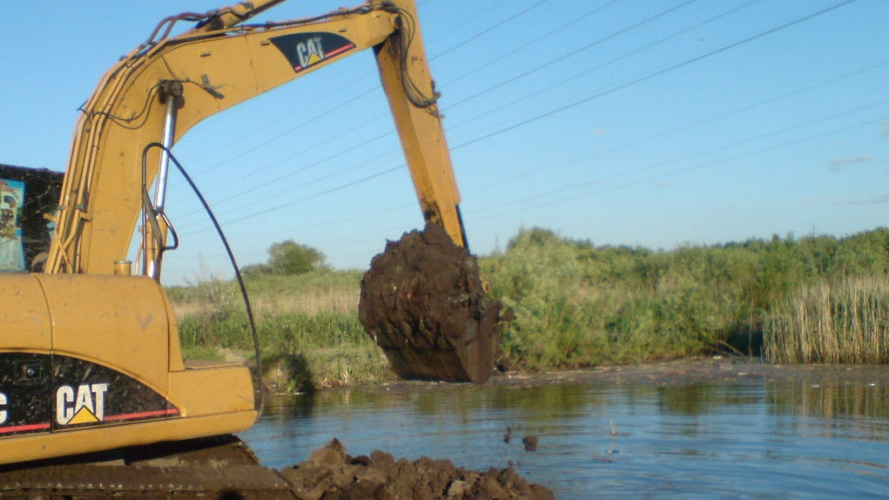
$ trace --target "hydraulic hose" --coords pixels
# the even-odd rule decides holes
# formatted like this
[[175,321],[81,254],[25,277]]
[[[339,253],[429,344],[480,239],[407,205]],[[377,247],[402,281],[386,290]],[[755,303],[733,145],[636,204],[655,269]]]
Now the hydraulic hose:
[[[219,223],[204,197],[191,178],[171,151],[161,143],[155,142],[149,144],[143,149],[142,160],[144,172],[148,151],[153,148],[158,148],[167,153],[170,161],[175,165],[199,200],[210,218],[224,246],[237,279],[244,302],[252,334],[255,356],[256,382],[259,394],[258,403],[256,409],[259,415],[263,413],[265,401],[262,379],[262,364],[261,351],[254,316],[245,283],[233,252]],[[143,194],[147,197],[147,187],[143,179]]]

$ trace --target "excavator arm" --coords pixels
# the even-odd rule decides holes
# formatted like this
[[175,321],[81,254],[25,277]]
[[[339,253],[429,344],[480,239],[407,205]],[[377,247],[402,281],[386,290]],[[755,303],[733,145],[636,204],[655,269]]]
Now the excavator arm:
[[[424,217],[443,226],[456,244],[466,246],[458,209],[459,198],[418,27],[416,10],[411,0],[376,2],[314,18],[256,26],[242,25],[242,21],[282,0],[248,3],[207,14],[195,28],[175,37],[163,37],[137,48],[106,73],[82,110],[74,136],[55,229],[45,270],[49,273],[114,274],[116,262],[126,260],[140,213],[154,220],[143,220],[142,273],[158,279],[167,230],[164,214],[167,154],[163,148],[150,148],[143,168],[143,151],[149,144],[160,143],[168,148],[199,121],[356,52],[372,48]],[[196,20],[195,13],[165,19],[152,36],[156,37],[179,18]],[[147,193],[156,178],[155,198],[147,208]]]

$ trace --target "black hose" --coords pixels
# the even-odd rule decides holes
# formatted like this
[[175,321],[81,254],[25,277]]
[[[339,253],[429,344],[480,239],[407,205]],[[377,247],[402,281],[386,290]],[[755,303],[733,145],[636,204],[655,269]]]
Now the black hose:
[[[148,151],[153,148],[159,148],[167,153],[170,159],[183,176],[199,200],[209,216],[224,246],[240,287],[252,333],[255,355],[255,366],[259,398],[258,405],[256,409],[259,415],[263,413],[265,401],[262,379],[262,360],[256,325],[246,286],[232,250],[216,217],[198,188],[170,150],[161,143],[154,142],[147,145],[143,150],[142,160],[144,172]],[[145,178],[143,174],[143,192],[147,192],[147,186],[145,186]]]

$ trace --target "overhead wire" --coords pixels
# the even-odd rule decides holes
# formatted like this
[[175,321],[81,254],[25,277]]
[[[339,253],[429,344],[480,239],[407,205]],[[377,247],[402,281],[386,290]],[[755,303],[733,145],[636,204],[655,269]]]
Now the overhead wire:
[[[452,150],[471,145],[541,119],[581,105],[601,96],[659,76],[701,60],[795,25],[831,11],[853,2],[856,0],[848,0],[759,33],[753,35],[711,51],[648,74],[605,91],[573,102],[567,105],[510,125],[481,136],[477,137],[451,148]],[[307,197],[246,215],[229,223],[240,222],[254,217],[288,207],[306,200],[314,198],[368,181],[404,168],[404,164],[399,166],[358,179]]]
[[[528,202],[552,196],[562,196],[568,191],[588,188],[590,185],[613,181],[619,178],[653,170],[673,164],[690,160],[697,157],[730,149],[742,145],[839,118],[889,104],[889,99],[883,99],[846,110],[777,129],[741,139],[701,151],[687,154],[683,156],[661,161],[642,167],[623,171],[604,177],[600,177],[593,181],[581,183],[569,188],[562,188],[532,196],[523,195],[521,199],[517,199],[511,204],[520,205],[528,205]],[[476,209],[475,213],[502,207],[504,203]],[[535,208],[533,203],[525,209]]]
[[484,220],[514,213],[527,213],[531,208],[536,209],[568,202],[594,195],[645,183],[690,172],[714,167],[729,162],[747,158],[766,152],[784,149],[790,146],[831,136],[839,133],[877,124],[889,119],[889,114],[876,119],[868,120],[851,125],[838,128],[782,143],[743,153],[716,161],[683,168],[667,173],[627,182],[595,191],[590,191],[571,196],[561,196],[557,199],[547,202],[543,202],[536,204],[532,207],[525,206],[512,210],[486,216],[482,215],[475,220]]
[[613,39],[645,25],[698,1],[699,0],[686,0],[686,1],[658,13],[583,46],[573,50],[557,58],[548,61],[524,72],[483,90],[479,92],[454,103],[451,107],[456,107],[509,84],[522,79],[530,75],[576,56],[605,42]]
[[[230,155],[221,162],[216,162],[210,167],[196,173],[195,178],[206,174],[271,144],[320,119],[328,116],[334,112],[342,110],[360,100],[379,90],[379,86],[373,86],[361,92],[357,95],[310,118],[302,121],[269,138],[234,155]],[[431,57],[430,60],[434,59],[465,45],[468,40],[475,40],[503,26],[529,12],[534,8],[551,0],[543,0],[523,10],[506,18],[460,42]],[[281,163],[280,160],[265,166],[273,166]],[[266,126],[257,133],[265,133]],[[620,0],[614,0],[610,3],[614,3]],[[408,27],[411,31],[416,28]],[[410,22],[414,23],[416,21],[411,19]],[[300,172],[294,171],[294,175]],[[326,99],[318,99],[323,101]]]
[[[341,109],[378,89],[373,88],[362,93],[358,96],[338,105],[326,112],[315,116],[276,135],[259,144],[216,164],[212,167],[200,172],[195,176],[200,176],[242,157],[288,135],[294,131],[330,113]],[[240,197],[247,193],[258,190],[304,172],[313,167],[319,166],[329,161],[384,137],[395,134],[393,130],[340,152],[272,179],[242,190],[235,194],[218,202],[223,203]],[[477,39],[481,36],[518,18],[550,0],[542,0],[523,10],[470,37],[471,41]],[[405,19],[406,42],[409,44],[416,29],[414,25],[416,21],[405,13],[401,12]],[[283,163],[289,159],[317,146],[317,143],[299,153],[296,153],[253,170],[252,173]],[[405,88],[409,91],[409,95],[416,96],[417,91],[411,82],[405,82]],[[431,103],[424,98],[413,97],[418,106],[427,106]],[[465,40],[447,49],[445,53],[466,44]],[[198,209],[182,216],[185,217],[200,213]],[[361,125],[355,125],[350,130],[358,129]],[[406,47],[403,47],[402,54],[406,56]],[[339,136],[349,131],[338,131]]]
[[[289,127],[282,132],[266,139],[238,153],[230,155],[222,161],[213,163],[210,167],[196,173],[194,177],[198,177],[243,157],[275,142],[300,129],[318,120],[355,103],[375,92],[379,91],[379,85],[372,85],[366,87],[356,95],[331,107],[327,107],[323,112]],[[354,89],[357,83],[362,83],[368,79],[363,75],[357,77],[322,96],[317,97],[316,102],[329,102],[331,97],[342,95],[344,89]],[[293,115],[288,114],[270,123],[264,121],[253,133],[241,134],[241,140],[243,141],[257,135],[267,135],[270,128],[275,124],[291,119]],[[461,21],[445,29],[445,33],[452,31],[459,27],[465,26],[465,22]],[[498,5],[488,5],[484,12],[490,11]],[[477,13],[474,17],[484,17]],[[439,37],[429,37],[433,40]]]
[[[567,105],[544,113],[464,142],[451,147],[453,151],[500,134],[581,105],[603,96],[667,73],[729,50],[804,22],[852,3],[857,0],[846,0],[839,3],[784,23],[778,26],[757,33],[705,53],[680,62],[590,96],[581,99]],[[691,0],[673,8],[674,10],[696,0]],[[357,184],[350,183],[349,187]],[[291,205],[287,204],[279,208]]]
[[[638,54],[674,39],[713,22],[735,13],[756,3],[761,0],[751,0],[739,6],[711,17],[651,42],[631,51],[622,54],[571,76],[561,78],[557,81],[539,92],[535,92],[535,99],[539,98],[541,92],[552,93],[577,79]],[[530,96],[524,95],[513,100],[489,109],[485,113],[481,113],[462,122],[451,125],[450,129],[455,130],[492,114],[509,108],[528,100]],[[446,111],[452,110],[469,102],[487,93],[487,89],[447,107]],[[543,69],[549,65],[541,65],[497,86],[503,86],[535,73]]]
[[[726,112],[685,125],[635,140],[629,141],[609,149],[585,155],[542,168],[519,174],[499,178],[489,183],[476,185],[465,193],[480,192],[487,192],[494,187],[503,187],[513,182],[575,164],[608,154],[614,153],[632,146],[636,146],[724,119],[771,104],[869,72],[889,64],[888,60],[790,91],[781,95],[732,109]],[[361,218],[376,217],[381,214],[406,209],[410,204],[404,203],[396,207],[332,221],[321,222],[298,226],[302,228],[320,227],[331,224],[341,224]],[[826,117],[776,131],[771,135],[785,131],[870,108],[883,103],[884,101],[869,104]],[[537,206],[532,203],[529,207],[527,202],[546,197],[538,195],[530,197],[523,195],[521,199],[513,202],[506,202],[505,205],[519,205],[529,211]],[[493,206],[476,208],[473,212],[477,214],[503,207],[503,203]],[[615,174],[586,184],[603,183],[621,177]],[[651,169],[649,166],[624,172],[620,175],[627,175]],[[759,136],[738,141],[734,145],[762,138],[765,134]],[[546,194],[546,196],[564,193],[560,190]],[[713,153],[713,149],[698,154]],[[723,150],[732,145],[724,145]]]
[[466,45],[503,26],[519,18],[551,0],[541,0],[502,20],[492,25],[488,28],[469,37],[462,41],[435,55],[428,59],[431,61],[455,51]]
[[[611,0],[580,16],[573,16],[566,22],[556,27],[537,37],[531,38],[524,43],[504,53],[497,54],[485,63],[474,67],[458,76],[444,81],[444,85],[452,85],[463,80],[471,76],[475,76],[482,70],[500,62],[516,54],[521,53],[530,47],[534,46],[553,35],[559,33],[576,24],[577,24],[624,0]],[[455,107],[454,105],[448,105],[449,109]]]
[[[606,40],[609,40],[635,29],[697,1],[698,0],[687,0],[683,2],[634,24],[600,39],[595,42],[580,49],[582,51]],[[298,174],[305,171],[308,168],[302,167],[301,168],[287,173],[253,187],[242,190],[226,199],[222,202],[240,197],[244,194],[254,191]],[[499,27],[536,7],[548,0],[544,0],[544,2],[538,2],[531,7],[520,12],[495,25],[495,27]],[[337,154],[313,163],[309,166],[316,166],[341,155]],[[342,154],[359,148],[373,141],[373,140],[363,142],[357,146],[348,149],[342,152]],[[482,31],[487,34],[491,29]],[[562,56],[559,60],[563,59],[568,56]],[[602,9],[596,9],[595,12],[599,12]],[[279,161],[274,164],[280,164],[283,161]],[[572,54],[578,53],[573,51]],[[614,2],[605,5],[610,5]],[[376,178],[372,176],[369,178]]]
[[[813,90],[828,86],[882,67],[889,65],[889,59],[879,63],[796,89],[786,93],[750,104],[737,107],[719,114],[713,115],[681,126],[626,142],[605,150],[598,151],[556,164],[533,170],[505,179],[498,179],[496,185],[501,185],[535,175],[549,173],[554,170],[623,150],[631,147],[637,146],[709,124],[768,105],[777,103]],[[482,191],[495,185],[495,183],[489,183],[476,186],[475,190]]]
[[531,117],[479,136],[455,146],[451,149],[457,149],[474,144],[552,116],[559,114],[615,92],[652,79],[711,57],[807,21],[850,4],[858,0],[845,0],[839,3],[750,36],[737,41],[642,76],[613,87],[601,92],[591,95],[562,106]]
[[[630,181],[592,192],[585,192],[590,186],[649,171],[705,155],[727,150],[745,144],[753,142],[878,107],[889,103],[889,99],[884,99],[828,115],[741,139],[725,144],[683,156],[603,177],[568,188],[559,189],[531,196],[523,194],[521,198],[505,203],[501,202],[487,207],[478,207],[473,210],[475,220],[485,220],[496,216],[524,212],[530,212],[541,207],[554,205],[562,201],[571,201],[591,194],[600,193],[642,183],[642,181]],[[849,127],[842,127],[825,132],[786,142],[776,146],[770,146],[707,163],[702,166],[686,168],[664,174],[647,177],[643,181],[650,181],[704,168],[708,165],[716,165],[807,141],[825,137],[835,133],[842,132],[865,125],[877,123],[880,119],[865,121]],[[292,201],[280,206],[271,208],[267,212],[289,207],[344,188],[355,184],[331,189],[326,192]],[[231,224],[252,218],[256,214],[252,214],[227,222]],[[394,172],[405,166],[404,165],[374,175],[377,177]],[[564,196],[567,191],[585,190],[576,196]],[[557,200],[536,202],[557,195]],[[516,205],[513,210],[501,211],[510,205]],[[493,215],[487,217],[484,213],[494,211]],[[319,226],[331,223],[318,223]]]

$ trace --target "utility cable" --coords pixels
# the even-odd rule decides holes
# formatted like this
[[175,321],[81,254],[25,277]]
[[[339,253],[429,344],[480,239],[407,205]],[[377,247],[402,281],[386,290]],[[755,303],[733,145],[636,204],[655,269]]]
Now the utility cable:
[[[588,191],[572,196],[564,196],[562,190],[548,194],[560,194],[558,199],[547,202],[538,203],[531,206],[523,206],[512,210],[504,211],[487,216],[476,217],[475,220],[485,220],[509,214],[527,212],[532,209],[537,209],[583,198],[590,196],[645,183],[690,172],[714,167],[731,161],[735,161],[757,155],[765,152],[778,150],[802,143],[827,137],[832,135],[883,122],[888,118],[884,117],[878,119],[870,120],[797,139],[747,152],[738,154],[734,156],[707,163],[675,170],[664,174],[656,175],[608,187],[595,191]],[[498,206],[491,206],[486,209],[475,210],[475,213],[494,210],[503,206],[502,204]],[[640,168],[633,172],[638,172],[649,168]],[[527,201],[527,199],[517,200],[517,203]]]
[[[703,26],[719,19],[728,16],[761,0],[752,0],[733,9],[721,13],[652,42],[632,51],[628,52],[581,72],[566,78],[562,78],[557,82],[539,93],[533,93],[536,100],[542,92],[551,93],[579,78],[631,57]],[[529,96],[525,95],[498,106],[452,126],[450,130],[455,130],[468,124],[528,100]],[[484,90],[455,104],[448,106],[448,111],[466,103],[488,92],[488,90]],[[520,78],[532,74],[545,66],[540,66],[528,72],[524,75],[520,75]],[[513,83],[508,81],[504,83]]]
[[540,174],[546,173],[594,158],[599,157],[670,136],[680,132],[686,131],[733,116],[790,98],[818,88],[824,87],[861,74],[889,65],[889,59],[870,66],[804,87],[792,91],[787,93],[751,104],[732,109],[721,114],[709,117],[665,131],[634,140],[625,142],[611,148],[565,161],[558,164],[537,169],[494,182],[478,186],[473,191],[483,191],[495,185],[499,186],[506,183]]
[[504,25],[522,16],[550,0],[541,0],[507,18],[474,35],[451,47],[437,54],[429,59],[431,61],[448,54],[474,41]]
[[538,121],[577,107],[602,97],[695,63],[705,59],[756,40],[794,26],[852,3],[857,0],[845,0],[845,1],[783,24],[689,59],[680,62],[663,69],[656,71],[590,96],[584,98],[488,133],[462,143],[450,149],[454,150],[474,144]]
[[[523,52],[526,49],[540,43],[543,40],[555,34],[563,31],[572,25],[577,24],[619,2],[623,0],[611,0],[611,1],[597,7],[591,11],[581,16],[574,17],[569,21],[553,29],[542,35],[530,40],[503,54],[499,54],[489,61],[466,72],[459,76],[444,82],[444,86],[452,85],[468,77],[476,75],[481,70],[487,68],[515,54]],[[449,108],[454,108],[452,104]]]
[[598,39],[588,44],[522,73],[518,75],[454,103],[451,107],[456,107],[483,95],[526,77],[560,62],[576,56],[600,44],[618,37],[626,33],[676,11],[693,3],[699,0],[688,0],[683,3],[677,5],[604,37]]
[[[452,147],[451,150],[456,150],[491,138],[498,135],[576,107],[603,96],[659,76],[745,44],[799,24],[854,2],[856,0],[847,0],[753,35],[675,64],[598,93],[557,108],[469,140]],[[267,209],[238,219],[239,221],[287,207],[299,202],[361,183],[398,170],[404,166],[399,166],[383,172],[369,176],[306,198]]]

